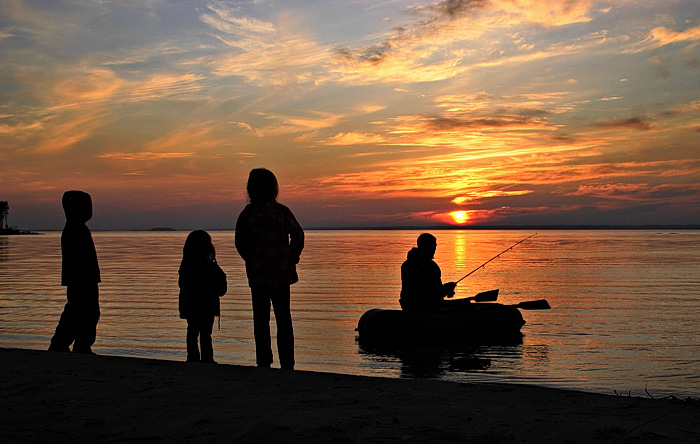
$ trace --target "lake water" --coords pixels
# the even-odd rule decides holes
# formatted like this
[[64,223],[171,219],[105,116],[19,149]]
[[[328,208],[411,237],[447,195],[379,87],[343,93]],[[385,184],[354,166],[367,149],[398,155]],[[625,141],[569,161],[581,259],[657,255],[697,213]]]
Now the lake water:
[[[508,303],[546,298],[553,309],[524,312],[523,342],[517,345],[456,347],[433,345],[397,350],[371,349],[357,342],[356,321],[369,307],[398,308],[401,264],[420,231],[307,231],[306,247],[299,265],[300,282],[292,286],[292,311],[295,329],[297,369],[389,377],[425,377],[461,382],[497,382],[524,383],[628,396],[700,398],[700,231],[543,231],[499,257],[460,283],[456,297],[467,297],[484,290],[500,288],[499,302]],[[94,351],[99,354],[185,360],[185,322],[177,316],[177,274],[186,232],[94,232],[102,275],[100,289],[102,314]],[[60,286],[60,232],[51,232],[36,236],[0,236],[0,347],[46,349],[65,302],[65,288]],[[228,276],[229,291],[222,300],[221,329],[214,332],[215,360],[227,364],[255,365],[251,305],[243,262],[234,248],[234,232],[211,232],[220,264]],[[527,231],[449,231],[435,231],[438,241],[436,260],[443,270],[443,281],[456,280],[531,233]]]

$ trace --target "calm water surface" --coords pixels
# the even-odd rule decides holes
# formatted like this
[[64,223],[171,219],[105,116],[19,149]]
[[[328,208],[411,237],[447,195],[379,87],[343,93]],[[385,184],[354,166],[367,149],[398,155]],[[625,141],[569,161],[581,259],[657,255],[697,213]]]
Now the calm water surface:
[[[291,288],[298,369],[390,377],[429,377],[460,382],[475,381],[524,383],[605,393],[644,396],[700,397],[700,231],[543,231],[459,283],[456,297],[467,297],[484,290],[499,288],[502,304],[546,298],[554,309],[545,311],[524,311],[523,344],[504,346],[424,346],[399,350],[374,349],[358,343],[355,330],[360,315],[370,307],[397,308],[400,285],[399,267],[420,231],[307,231],[307,243],[299,267],[300,282]],[[185,322],[177,316],[177,273],[186,232],[94,232],[94,238],[102,271],[101,314],[95,351],[102,354],[185,360]],[[60,232],[34,236],[0,236],[0,347],[46,349],[65,302],[65,288],[60,286]],[[211,232],[220,264],[228,276],[229,291],[222,301],[221,329],[214,332],[215,357],[220,363],[254,365],[251,304],[242,260],[235,251],[232,232]],[[438,238],[437,258],[445,281],[457,279],[532,232],[520,231],[457,231],[435,231]]]

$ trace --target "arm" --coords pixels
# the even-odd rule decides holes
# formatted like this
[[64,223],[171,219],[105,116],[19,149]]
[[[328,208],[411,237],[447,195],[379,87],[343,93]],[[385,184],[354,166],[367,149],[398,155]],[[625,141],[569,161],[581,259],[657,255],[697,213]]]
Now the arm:
[[212,277],[213,291],[217,296],[222,297],[227,291],[227,278],[224,272],[216,262],[217,261],[213,260],[211,265],[212,269]]
[[434,261],[430,261],[432,262],[434,279],[436,291],[440,293],[435,295],[441,299],[445,297],[450,298],[454,295],[454,291],[456,286],[455,282],[442,283],[441,276],[441,271],[438,265]]
[[243,259],[245,261],[247,261],[250,255],[249,254],[250,249],[248,243],[248,224],[247,219],[248,207],[246,207],[241,213],[238,218],[236,223],[234,243],[239,254]]
[[444,294],[447,298],[450,298],[454,296],[455,292],[456,283],[454,282],[448,282],[450,283],[446,283],[442,286]]
[[291,210],[287,209],[287,216],[286,220],[287,224],[287,230],[290,237],[290,247],[291,253],[296,263],[298,263],[304,246],[304,234],[303,230],[293,214]]

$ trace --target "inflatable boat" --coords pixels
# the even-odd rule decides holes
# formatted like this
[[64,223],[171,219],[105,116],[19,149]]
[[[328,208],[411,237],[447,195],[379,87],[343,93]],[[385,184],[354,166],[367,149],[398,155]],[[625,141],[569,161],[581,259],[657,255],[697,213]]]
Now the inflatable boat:
[[444,340],[460,342],[487,343],[514,340],[523,337],[520,331],[525,322],[517,306],[505,305],[497,303],[472,303],[458,309],[430,313],[389,309],[371,309],[364,313],[359,320],[357,329],[360,341],[375,342],[397,342],[423,340]]

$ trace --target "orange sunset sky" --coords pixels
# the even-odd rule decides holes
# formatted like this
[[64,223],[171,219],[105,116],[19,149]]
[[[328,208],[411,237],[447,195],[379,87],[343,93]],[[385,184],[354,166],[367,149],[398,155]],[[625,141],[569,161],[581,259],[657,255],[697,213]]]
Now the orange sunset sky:
[[275,172],[281,184],[280,200],[292,209],[304,227],[544,224],[700,224],[700,2],[696,0],[454,0],[441,2],[389,0],[180,1],[150,0],[1,0],[0,9],[0,199],[10,202],[9,224],[24,229],[60,229],[64,221],[59,199],[66,189],[82,189],[92,194],[95,211],[91,229],[147,229],[153,227],[231,229],[245,202],[244,188],[249,169],[264,166]]

